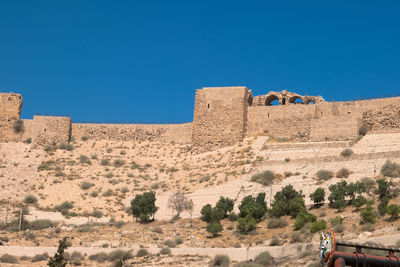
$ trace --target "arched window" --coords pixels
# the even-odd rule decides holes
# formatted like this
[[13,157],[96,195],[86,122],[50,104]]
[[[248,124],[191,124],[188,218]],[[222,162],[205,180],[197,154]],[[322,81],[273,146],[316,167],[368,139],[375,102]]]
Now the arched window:
[[313,100],[309,100],[305,103],[308,104],[315,104],[315,103]]
[[302,99],[298,96],[294,96],[289,99],[289,103],[297,103],[302,104],[304,103]]
[[268,106],[275,106],[279,105],[279,98],[275,95],[271,95],[267,97],[265,101],[265,105]]

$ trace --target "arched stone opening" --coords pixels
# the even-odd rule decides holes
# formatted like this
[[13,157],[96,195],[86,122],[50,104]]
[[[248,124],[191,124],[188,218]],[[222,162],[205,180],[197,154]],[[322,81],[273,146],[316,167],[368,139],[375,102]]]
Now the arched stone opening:
[[271,95],[267,97],[265,101],[265,105],[268,106],[275,106],[279,105],[279,98],[275,95]]
[[304,103],[301,97],[297,96],[294,96],[289,99],[289,103],[301,104],[305,104]]
[[311,99],[307,101],[306,104],[315,104],[314,100],[311,100]]

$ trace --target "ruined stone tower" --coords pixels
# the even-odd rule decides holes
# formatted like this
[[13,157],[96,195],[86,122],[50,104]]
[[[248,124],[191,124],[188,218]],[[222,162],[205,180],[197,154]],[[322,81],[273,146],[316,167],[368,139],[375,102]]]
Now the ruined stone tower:
[[247,122],[247,108],[252,99],[251,90],[245,87],[209,87],[196,90],[194,114],[192,133],[192,142],[193,146],[202,150],[210,150],[217,147],[231,145],[242,141],[245,135]]

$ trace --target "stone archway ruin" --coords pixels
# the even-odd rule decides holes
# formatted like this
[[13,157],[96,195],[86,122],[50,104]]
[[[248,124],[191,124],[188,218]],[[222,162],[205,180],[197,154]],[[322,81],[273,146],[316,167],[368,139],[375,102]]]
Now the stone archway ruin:
[[266,97],[265,101],[265,105],[268,106],[272,106],[272,102],[276,100],[278,100],[278,101],[280,105],[280,101],[278,97],[278,96],[272,94],[270,95],[267,97]]
[[253,106],[273,106],[272,102],[278,99],[279,105],[290,105],[294,104],[299,105],[303,105],[320,103],[326,101],[320,96],[304,96],[284,90],[280,92],[274,92],[272,91],[265,95],[257,96],[254,97],[252,103]]

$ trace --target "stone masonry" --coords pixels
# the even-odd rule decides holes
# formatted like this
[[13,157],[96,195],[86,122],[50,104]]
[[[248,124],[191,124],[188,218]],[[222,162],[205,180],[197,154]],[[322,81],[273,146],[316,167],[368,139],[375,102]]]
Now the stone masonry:
[[146,141],[173,142],[191,145],[198,152],[207,151],[241,142],[245,137],[249,137],[262,135],[277,139],[309,141],[344,140],[349,140],[357,137],[359,129],[363,124],[372,132],[382,133],[389,132],[400,132],[400,97],[396,97],[366,100],[338,102],[326,102],[321,96],[304,96],[289,92],[285,90],[280,92],[268,92],[267,94],[253,97],[251,90],[245,87],[208,87],[196,90],[193,123],[175,124],[74,124],[69,117],[36,116],[32,119],[23,119],[24,131],[16,134],[13,130],[14,123],[19,120],[22,106],[22,96],[14,93],[0,93],[0,141],[21,141],[31,138],[33,145],[46,145],[68,143],[72,137],[79,139],[84,136],[93,140]]

